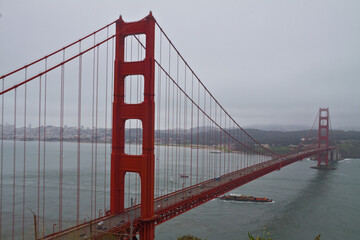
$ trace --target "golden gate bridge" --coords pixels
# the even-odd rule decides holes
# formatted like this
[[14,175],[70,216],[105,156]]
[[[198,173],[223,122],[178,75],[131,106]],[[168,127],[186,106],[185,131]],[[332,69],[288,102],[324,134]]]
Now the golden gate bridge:
[[206,87],[174,45],[151,13],[138,22],[124,22],[121,18],[74,42],[23,67],[1,76],[1,120],[0,239],[106,239],[110,237],[118,239],[155,239],[155,225],[160,224],[240,186],[297,161],[313,156],[317,157],[317,168],[328,169],[330,152],[336,148],[330,142],[330,121],[328,108],[321,108],[307,137],[288,154],[280,155],[262,145],[245,131],[231,116]]

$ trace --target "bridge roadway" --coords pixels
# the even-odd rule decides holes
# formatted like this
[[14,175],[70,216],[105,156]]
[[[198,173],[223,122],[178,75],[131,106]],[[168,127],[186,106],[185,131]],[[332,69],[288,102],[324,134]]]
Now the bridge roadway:
[[[158,198],[154,199],[155,224],[157,225],[181,214],[240,186],[273,171],[278,170],[285,166],[313,155],[325,151],[329,151],[333,147],[324,148],[312,148],[300,152],[277,158],[226,174],[220,177],[211,179],[201,183],[180,190]],[[63,232],[54,233],[42,239],[54,239],[101,239],[105,236],[110,234],[119,236],[119,239],[127,239],[130,235],[130,228],[134,234],[140,230],[141,205],[135,205],[132,209],[128,208],[121,214],[113,216],[105,216],[62,231]]]

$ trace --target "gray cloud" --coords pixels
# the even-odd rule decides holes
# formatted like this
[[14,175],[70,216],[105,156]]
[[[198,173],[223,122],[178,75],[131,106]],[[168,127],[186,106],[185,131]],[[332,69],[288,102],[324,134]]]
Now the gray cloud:
[[241,125],[266,124],[286,124],[311,125],[319,107],[329,107],[334,128],[360,129],[360,46],[360,2],[327,0],[313,1],[168,1],[119,1],[112,0],[102,1],[50,1],[44,0],[32,1],[1,1],[0,33],[0,74],[6,73],[65,45],[116,19],[120,14],[128,21],[142,19],[151,9],[155,17],[194,70],[218,100]]

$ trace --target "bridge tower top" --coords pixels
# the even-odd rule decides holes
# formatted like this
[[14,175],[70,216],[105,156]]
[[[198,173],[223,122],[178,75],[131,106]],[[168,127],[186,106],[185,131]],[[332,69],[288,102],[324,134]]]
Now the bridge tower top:
[[[320,108],[319,111],[319,116],[318,135],[318,147],[324,147],[328,148],[329,146],[329,108]],[[320,167],[327,167],[328,165],[328,152],[324,152],[319,154],[318,158],[318,162],[317,166]]]

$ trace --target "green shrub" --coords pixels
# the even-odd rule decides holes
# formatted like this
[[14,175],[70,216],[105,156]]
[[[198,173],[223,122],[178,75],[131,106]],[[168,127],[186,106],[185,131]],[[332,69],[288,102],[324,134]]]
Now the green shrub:
[[177,240],[200,240],[202,239],[189,234],[186,235],[184,235],[182,236],[177,238]]

